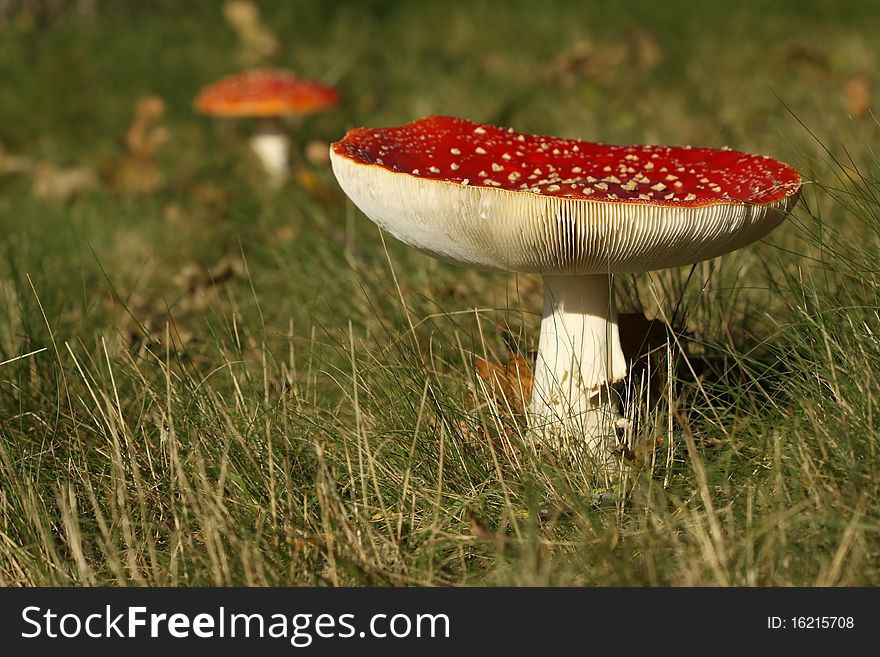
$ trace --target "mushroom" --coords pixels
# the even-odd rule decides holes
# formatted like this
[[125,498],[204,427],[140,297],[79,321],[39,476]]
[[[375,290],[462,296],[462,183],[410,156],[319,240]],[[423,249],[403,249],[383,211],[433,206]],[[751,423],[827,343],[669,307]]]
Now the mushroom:
[[284,116],[297,116],[327,110],[338,104],[341,98],[337,91],[319,82],[299,77],[289,72],[269,69],[256,69],[227,77],[203,89],[195,100],[195,106],[198,111],[205,114],[228,117],[254,117],[259,119],[258,128],[250,140],[250,146],[265,168],[272,182],[277,184],[284,180],[288,172],[288,156],[290,141],[280,126],[280,118]]
[[689,264],[729,252],[764,236],[782,221],[798,197],[802,179],[794,169],[771,158],[732,150],[651,145],[610,145],[533,135],[453,117],[430,117],[398,127],[352,130],[331,146],[332,167],[342,189],[371,220],[406,244],[441,259],[494,270],[542,274],[545,288],[542,320],[529,415],[532,439],[607,463],[617,446],[617,429],[623,425],[611,385],[627,376],[628,366],[621,347],[612,287],[613,274],[646,271]]

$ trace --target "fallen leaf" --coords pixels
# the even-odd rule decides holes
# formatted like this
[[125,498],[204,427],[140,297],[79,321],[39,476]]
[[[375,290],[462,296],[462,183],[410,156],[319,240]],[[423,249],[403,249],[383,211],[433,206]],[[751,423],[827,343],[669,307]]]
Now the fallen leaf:
[[123,158],[113,163],[112,167],[106,167],[108,183],[114,190],[127,196],[146,196],[158,190],[164,183],[164,175],[154,163],[135,160],[128,158]]
[[285,224],[277,227],[273,231],[273,236],[281,243],[287,244],[292,242],[298,237],[298,230],[293,226]]
[[636,47],[636,55],[641,68],[647,70],[651,70],[661,63],[664,57],[664,54],[655,36],[644,27],[637,27],[633,35]]
[[654,438],[650,436],[646,437],[640,437],[631,450],[626,444],[621,442],[618,446],[623,457],[627,460],[633,462],[644,462],[648,461],[655,450],[663,446],[665,438],[661,437]]
[[623,42],[605,44],[601,47],[595,46],[589,41],[583,40],[578,42],[555,58],[545,69],[544,73],[550,80],[571,81],[577,79],[592,79],[604,81],[614,79],[623,67],[630,53],[630,44]]
[[33,170],[34,164],[32,161],[26,158],[9,154],[5,149],[2,143],[0,143],[0,174],[29,173]]
[[212,268],[206,268],[193,263],[186,265],[173,277],[173,281],[184,293],[191,294],[211,288],[215,288],[226,283],[233,277],[243,275],[243,266],[239,258],[232,256],[221,258]]
[[279,50],[279,42],[275,36],[261,21],[259,9],[255,3],[249,0],[228,0],[223,5],[223,14],[227,23],[235,32],[240,41],[239,60],[246,66],[252,66],[276,55]]
[[304,149],[305,158],[311,165],[322,167],[330,166],[329,144],[321,140],[314,139],[307,142]]
[[153,343],[164,343],[167,325],[172,348],[182,352],[195,337],[195,332],[188,327],[202,321],[203,312],[218,301],[220,292],[232,278],[243,275],[243,264],[237,256],[225,256],[209,268],[193,263],[184,266],[170,278],[181,294],[176,300],[170,299],[165,295],[149,296],[133,293],[126,297],[124,308],[120,307],[115,295],[107,299],[117,311],[119,332],[129,349],[140,349]]
[[522,413],[531,399],[532,385],[532,371],[522,354],[512,354],[505,365],[497,365],[479,357],[475,359],[475,367],[477,375],[504,398],[498,402],[499,410],[506,411],[508,403],[513,412]]
[[165,110],[164,102],[159,96],[150,95],[138,98],[135,103],[132,122],[126,132],[124,140],[126,151],[123,155],[106,163],[103,168],[107,181],[114,190],[130,196],[144,196],[152,193],[164,185],[165,177],[159,167],[156,159],[159,148],[169,140],[170,132],[161,124]]
[[32,170],[33,175],[32,192],[35,198],[42,200],[65,201],[84,193],[92,191],[98,187],[98,178],[95,172],[87,167],[57,167],[44,163],[37,163]]
[[149,95],[136,99],[133,119],[126,133],[125,141],[129,156],[134,159],[149,161],[155,160],[159,147],[169,139],[169,134],[166,128],[160,124],[164,116],[165,110],[164,102],[159,96]]
[[322,181],[315,173],[307,169],[300,167],[295,171],[295,180],[298,185],[311,196],[320,202],[324,205],[333,205],[340,201],[338,195],[326,185]]
[[868,74],[860,74],[847,80],[844,88],[845,102],[848,114],[853,118],[862,118],[868,115],[871,106],[872,98],[872,80]]
[[784,53],[784,57],[787,63],[799,73],[814,78],[821,77],[827,73],[829,69],[828,59],[823,52],[814,46],[801,43],[792,43],[787,46]]
[[503,534],[493,531],[484,523],[479,519],[476,513],[471,507],[467,509],[471,532],[476,538],[483,542],[494,546],[499,549],[503,548],[507,537]]

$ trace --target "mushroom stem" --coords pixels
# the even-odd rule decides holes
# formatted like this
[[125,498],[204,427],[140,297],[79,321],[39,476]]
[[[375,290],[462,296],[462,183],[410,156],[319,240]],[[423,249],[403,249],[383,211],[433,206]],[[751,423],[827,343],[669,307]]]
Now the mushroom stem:
[[251,148],[257,156],[269,176],[270,184],[279,185],[286,179],[289,169],[289,159],[290,139],[283,131],[277,121],[273,119],[265,119],[260,121],[257,130],[249,140]]
[[586,449],[589,455],[600,462],[606,461],[616,441],[616,429],[621,423],[610,385],[624,378],[627,371],[626,361],[621,347],[613,296],[611,275],[544,276],[545,289],[542,324],[533,382],[530,420],[533,428],[540,436],[578,451]]

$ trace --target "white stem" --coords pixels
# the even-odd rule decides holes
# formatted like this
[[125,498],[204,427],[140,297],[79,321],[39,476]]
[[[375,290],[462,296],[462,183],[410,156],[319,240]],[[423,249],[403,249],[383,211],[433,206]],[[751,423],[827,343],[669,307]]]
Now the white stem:
[[269,176],[270,182],[274,184],[280,184],[286,179],[289,169],[289,158],[290,140],[275,123],[266,122],[261,125],[259,130],[251,137],[249,142],[252,149],[259,159]]
[[626,361],[621,348],[611,278],[607,275],[588,275],[584,276],[546,276],[543,315],[537,360],[534,374],[531,407],[531,420],[536,432],[575,447],[578,442],[593,456],[604,460],[608,455],[608,448],[616,444],[616,432],[620,419],[610,385],[624,378],[627,371]]

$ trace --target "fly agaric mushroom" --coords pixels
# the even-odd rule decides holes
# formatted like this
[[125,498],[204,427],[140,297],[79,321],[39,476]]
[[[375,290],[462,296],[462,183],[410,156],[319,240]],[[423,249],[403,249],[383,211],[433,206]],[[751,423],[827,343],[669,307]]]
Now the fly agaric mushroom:
[[445,260],[501,271],[542,274],[545,285],[543,315],[529,417],[536,436],[571,449],[580,443],[597,462],[605,462],[617,442],[616,429],[622,422],[609,386],[625,377],[628,367],[621,347],[612,290],[612,274],[646,271],[689,264],[734,250],[762,237],[780,223],[798,198],[802,178],[793,168],[767,157],[729,150],[649,145],[619,146],[532,135],[452,117],[429,117],[400,127],[352,130],[330,148],[333,170],[343,190],[372,221],[408,245]]
[[257,69],[226,77],[218,82],[203,89],[194,102],[198,111],[205,114],[228,117],[253,117],[259,119],[258,128],[250,140],[250,146],[262,163],[274,183],[280,183],[287,176],[290,141],[281,128],[280,118],[308,114],[327,110],[338,104],[341,98],[337,91],[319,82],[299,77],[289,72],[267,69]]

